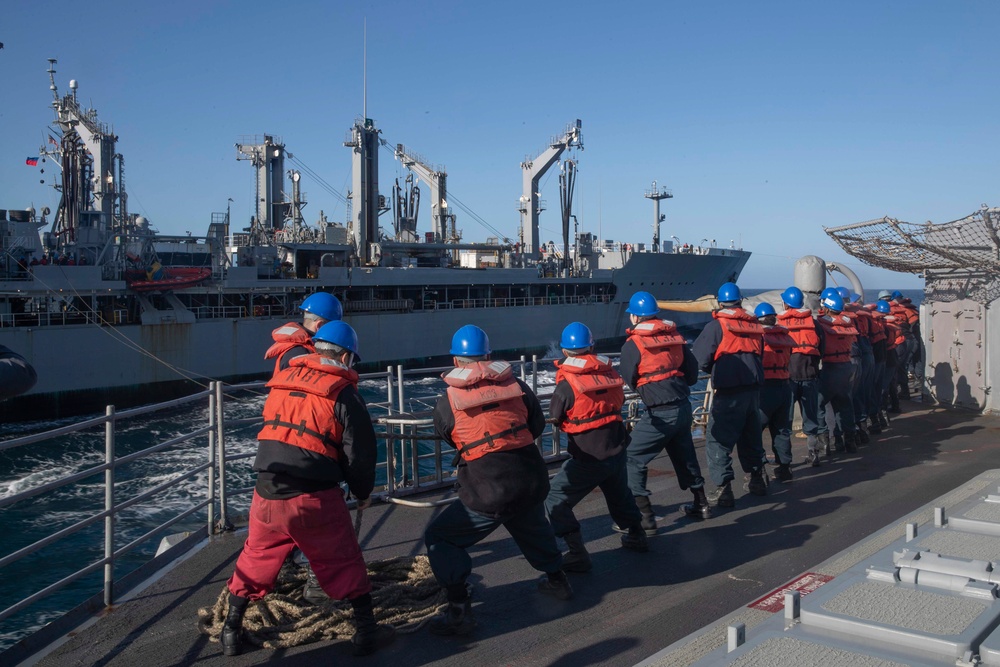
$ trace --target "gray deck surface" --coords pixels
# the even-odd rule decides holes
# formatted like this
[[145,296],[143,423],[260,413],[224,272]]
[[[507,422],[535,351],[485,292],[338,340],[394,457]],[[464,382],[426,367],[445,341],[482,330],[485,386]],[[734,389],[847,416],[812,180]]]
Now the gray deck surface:
[[[737,507],[703,523],[685,519],[678,509],[691,495],[680,491],[666,455],[654,461],[650,481],[655,506],[664,519],[647,555],[621,551],[599,494],[591,494],[577,509],[595,566],[591,573],[571,576],[577,595],[570,603],[544,598],[534,591],[537,576],[502,529],[473,549],[477,631],[469,639],[436,638],[423,631],[398,637],[395,644],[370,657],[354,658],[346,642],[324,642],[278,651],[249,647],[246,654],[228,659],[196,629],[196,609],[212,605],[230,575],[246,532],[231,534],[216,539],[126,603],[121,604],[37,663],[46,666],[83,665],[156,667],[163,665],[255,665],[276,662],[286,665],[347,664],[386,665],[502,665],[566,667],[585,665],[634,665],[745,604],[754,601],[844,549],[988,469],[1000,467],[1000,419],[922,407],[919,403],[904,402],[904,411],[886,432],[856,454],[818,468],[804,467],[805,439],[793,438],[795,480],[786,486],[773,483],[768,498],[749,497],[736,483]],[[421,534],[432,511],[380,504],[365,514],[362,543],[367,560],[423,553]]]

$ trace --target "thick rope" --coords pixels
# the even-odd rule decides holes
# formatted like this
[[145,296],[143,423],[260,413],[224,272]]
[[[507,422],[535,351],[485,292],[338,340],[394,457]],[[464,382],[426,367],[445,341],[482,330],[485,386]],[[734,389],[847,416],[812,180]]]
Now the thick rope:
[[[307,574],[296,566],[287,563],[282,569],[275,589],[263,599],[250,605],[244,617],[243,626],[246,639],[249,643],[271,649],[284,648],[320,641],[348,638],[354,634],[353,611],[348,601],[328,600],[317,605],[306,601],[301,597]],[[393,625],[398,633],[414,633],[434,616],[446,602],[446,594],[434,578],[426,556],[404,557],[369,563],[368,570],[376,619],[380,622]],[[217,642],[228,611],[228,589],[224,587],[213,607],[199,609],[199,629]]]
[[[290,563],[285,563],[273,591],[263,598],[249,606],[243,620],[244,636],[249,643],[269,649],[286,648],[319,641],[348,638],[354,634],[353,611],[349,601],[328,600],[316,605],[304,600],[302,594],[307,578],[305,571]],[[393,625],[398,633],[414,633],[435,616],[446,602],[446,593],[435,580],[426,555],[411,558],[402,557],[368,563],[367,567],[376,618],[378,622]],[[229,588],[224,587],[213,607],[198,609],[198,628],[217,643],[228,611]],[[355,519],[355,531],[359,532],[362,512],[358,509]]]

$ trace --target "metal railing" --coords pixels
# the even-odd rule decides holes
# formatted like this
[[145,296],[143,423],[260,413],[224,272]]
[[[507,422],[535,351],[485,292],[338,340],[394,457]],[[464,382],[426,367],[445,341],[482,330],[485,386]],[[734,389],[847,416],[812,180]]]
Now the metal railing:
[[[230,385],[213,381],[207,389],[183,398],[119,412],[109,405],[105,415],[48,431],[0,442],[0,452],[56,439],[104,425],[104,462],[0,499],[0,510],[102,474],[104,478],[104,508],[99,511],[0,558],[0,570],[103,521],[104,556],[0,611],[0,622],[103,567],[103,605],[113,605],[115,592],[115,563],[123,556],[196,513],[205,509],[204,531],[209,535],[232,529],[228,500],[235,495],[250,493],[254,487],[232,488],[228,478],[233,463],[255,456],[254,452],[235,453],[226,444],[245,430],[254,441],[262,421],[257,405],[251,418],[227,415],[227,408],[244,407],[247,395],[259,401],[265,382]],[[454,449],[442,446],[442,439],[435,433],[431,413],[437,396],[406,399],[406,379],[445,372],[452,367],[413,369],[389,366],[386,371],[361,375],[362,380],[379,380],[385,382],[385,400],[369,403],[380,444],[376,475],[383,480],[374,496],[384,501],[418,507],[433,507],[455,499],[422,503],[405,499],[409,496],[451,486],[454,482]],[[207,414],[205,424],[146,448],[123,456],[116,454],[116,443],[123,420],[179,408],[196,409],[203,404]],[[204,472],[207,479],[202,491],[191,496],[184,509],[124,545],[116,537],[117,521],[122,511],[149,500]],[[170,479],[123,500],[117,474],[123,467],[177,446],[204,447],[204,462],[172,475]],[[539,391],[540,364],[553,361],[533,356],[511,362],[520,378],[532,387],[546,411],[551,392]],[[552,425],[536,442],[548,463],[566,458],[560,431]],[[695,426],[704,426],[711,400],[711,390],[692,392],[703,397],[703,405],[695,408]],[[628,392],[625,411],[631,421],[638,419],[638,395]]]

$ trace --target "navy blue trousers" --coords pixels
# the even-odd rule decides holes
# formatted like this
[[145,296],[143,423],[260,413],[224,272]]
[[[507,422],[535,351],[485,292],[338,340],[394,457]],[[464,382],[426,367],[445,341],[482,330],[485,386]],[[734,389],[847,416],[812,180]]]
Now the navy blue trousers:
[[570,459],[566,460],[561,469],[551,481],[549,493],[545,501],[545,508],[549,516],[555,536],[561,537],[580,530],[580,525],[572,510],[580,501],[596,488],[601,488],[611,517],[618,526],[628,528],[640,526],[641,516],[632,493],[629,489],[626,468],[627,451],[623,450],[618,455],[602,461]]
[[526,511],[506,517],[491,518],[470,510],[458,500],[446,507],[427,527],[424,537],[429,563],[438,582],[446,588],[464,584],[471,573],[472,561],[466,550],[481,541],[502,525],[507,529],[532,567],[542,572],[553,573],[561,569],[562,557],[551,526],[545,516],[544,504],[540,502]]
[[792,391],[790,382],[786,380],[767,380],[761,390],[760,407],[760,417],[762,426],[769,430],[772,441],[772,449],[777,463],[786,465],[791,463],[792,459],[791,444],[791,433]]
[[707,428],[706,441],[706,451],[710,477],[717,487],[733,480],[735,476],[732,465],[732,450],[736,447],[741,466],[746,473],[759,471],[763,468],[765,456],[762,444],[762,433],[759,408],[760,400],[760,387],[754,386],[741,391],[719,393],[715,394]]
[[692,409],[690,402],[685,399],[674,404],[661,406],[646,410],[631,432],[631,441],[627,449],[628,457],[628,484],[634,496],[647,496],[651,493],[646,486],[649,462],[665,449],[672,463],[681,489],[704,487],[704,481],[691,435]]

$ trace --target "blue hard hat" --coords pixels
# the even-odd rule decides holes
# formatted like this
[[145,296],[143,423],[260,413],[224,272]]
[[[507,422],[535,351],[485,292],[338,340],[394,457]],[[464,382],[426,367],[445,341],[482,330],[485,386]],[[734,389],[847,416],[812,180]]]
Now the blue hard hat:
[[840,295],[835,292],[824,297],[821,301],[821,306],[827,309],[838,313],[843,311],[844,307],[844,303]]
[[742,296],[739,287],[734,283],[728,282],[721,285],[718,291],[717,299],[720,303],[737,302],[742,300]]
[[578,322],[573,322],[565,327],[562,333],[560,341],[560,348],[568,350],[579,350],[588,348],[594,345],[593,337],[590,329],[582,323]]
[[453,336],[450,353],[457,356],[468,357],[482,356],[490,354],[490,349],[489,338],[484,330],[474,325],[465,325],[457,330]]
[[801,290],[794,286],[789,286],[781,295],[782,302],[793,308],[802,308],[804,301],[804,296]]
[[902,298],[903,297],[902,293],[898,290],[896,290],[892,292],[891,297],[893,300],[898,300]]
[[883,300],[879,300],[876,305],[876,310],[880,313],[887,314],[891,314],[891,307],[888,302]]
[[327,323],[320,327],[313,337],[313,341],[320,341],[334,344],[353,353],[357,362],[361,359],[359,351],[357,334],[351,326],[340,320],[336,320]]
[[651,293],[644,291],[639,291],[632,295],[629,302],[629,306],[626,310],[626,313],[638,316],[652,316],[657,314],[659,310],[656,299]]
[[305,299],[299,308],[303,311],[311,313],[329,322],[341,320],[343,315],[343,310],[340,302],[335,296],[326,292],[316,292]]
[[864,298],[860,295],[852,292],[850,295],[850,302],[859,302]]
[[824,289],[821,293],[820,298],[821,300],[826,298],[831,295],[839,295],[837,289],[833,287],[829,287]]
[[763,302],[756,306],[754,313],[755,317],[760,318],[772,315],[776,315],[776,312],[772,305],[766,302]]
[[836,288],[837,292],[841,297],[844,302],[847,303],[851,301],[851,293],[849,289],[845,287],[841,286]]

